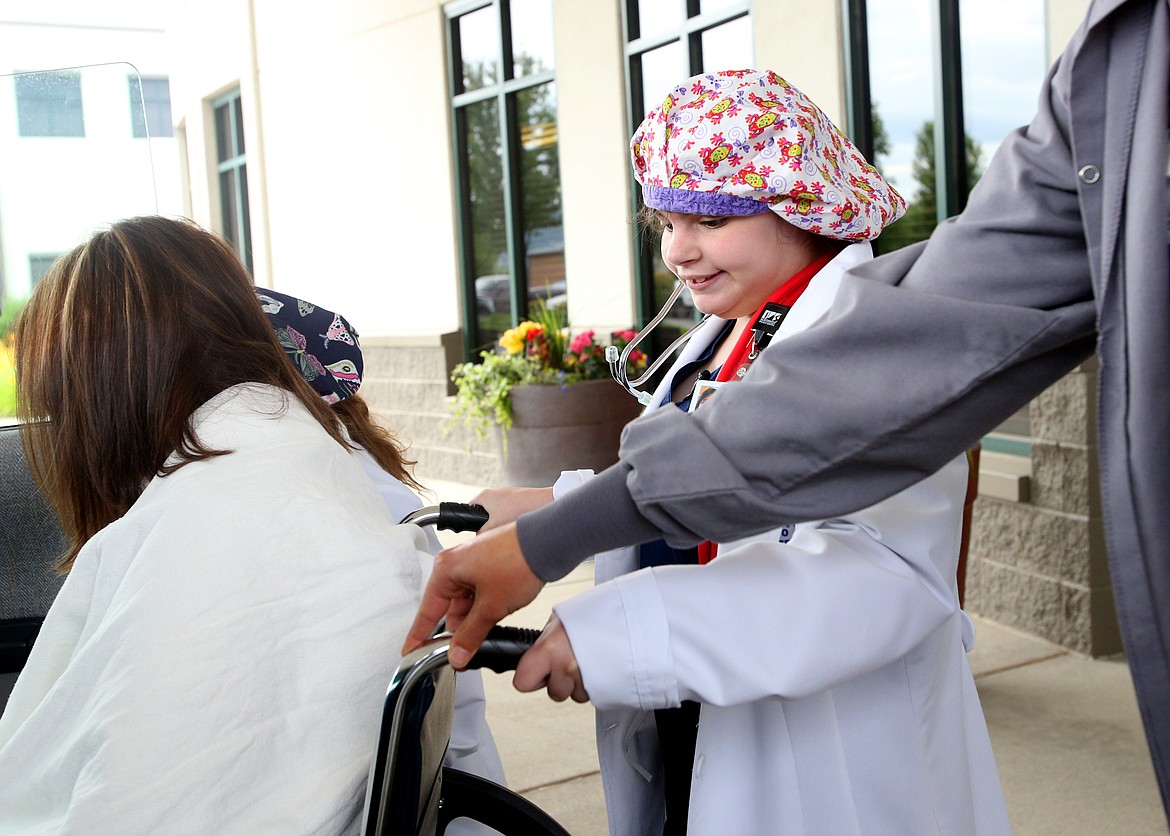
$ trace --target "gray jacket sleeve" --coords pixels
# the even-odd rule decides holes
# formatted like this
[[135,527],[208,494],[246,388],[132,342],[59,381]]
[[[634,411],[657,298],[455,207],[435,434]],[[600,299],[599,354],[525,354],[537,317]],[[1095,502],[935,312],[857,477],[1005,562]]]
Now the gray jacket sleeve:
[[1045,83],[1036,120],[1008,136],[972,194],[965,212],[939,226],[929,241],[879,258],[846,274],[831,311],[815,326],[764,351],[741,383],[725,388],[694,416],[664,409],[631,423],[623,437],[620,463],[573,493],[571,501],[555,503],[518,521],[522,548],[534,571],[546,580],[562,576],[589,553],[662,536],[676,546],[743,536],[783,523],[826,518],[872,505],[932,473],[1092,353],[1095,341],[1095,305],[1068,131],[1068,69],[1059,61]]

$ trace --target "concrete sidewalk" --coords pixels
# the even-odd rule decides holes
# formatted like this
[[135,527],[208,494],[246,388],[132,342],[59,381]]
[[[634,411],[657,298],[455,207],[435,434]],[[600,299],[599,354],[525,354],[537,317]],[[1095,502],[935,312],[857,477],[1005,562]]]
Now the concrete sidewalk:
[[[1058,646],[974,616],[977,644],[969,657],[982,700],[1016,836],[1141,836],[1168,833],[1125,661],[1093,660],[1073,654]],[[511,676],[486,673],[488,717],[502,756],[510,785],[559,820],[573,836],[605,835],[607,827],[593,735],[593,711],[588,705],[552,702],[545,694],[520,694],[511,687]],[[533,604],[509,618],[507,623],[541,628],[554,604],[592,586],[592,565],[586,563],[562,580],[548,585]],[[478,489],[448,483],[432,486],[444,501],[467,501]],[[445,545],[466,536],[442,534]]]

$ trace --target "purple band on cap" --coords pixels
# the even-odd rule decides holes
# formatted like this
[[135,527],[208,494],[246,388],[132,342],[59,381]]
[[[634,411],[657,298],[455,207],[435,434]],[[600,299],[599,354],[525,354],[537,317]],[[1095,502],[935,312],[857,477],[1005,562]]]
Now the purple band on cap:
[[760,214],[770,211],[770,204],[754,199],[741,197],[720,192],[705,192],[676,189],[646,184],[642,186],[643,202],[652,209],[683,214],[719,216],[746,216]]

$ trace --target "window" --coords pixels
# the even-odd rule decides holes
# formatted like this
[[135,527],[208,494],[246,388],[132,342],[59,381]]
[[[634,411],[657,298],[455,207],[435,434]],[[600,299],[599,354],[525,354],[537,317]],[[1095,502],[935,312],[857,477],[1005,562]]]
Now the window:
[[171,111],[169,81],[166,77],[140,77],[132,74],[129,78],[129,90],[132,130],[132,135],[137,138],[152,137],[173,137],[173,125]]
[[18,74],[14,77],[19,135],[23,137],[85,137],[80,73],[75,72],[55,71]]
[[454,4],[446,8],[451,67],[451,93],[454,116],[464,307],[465,349],[472,355],[494,343],[501,333],[527,315],[529,305],[540,299],[553,306],[566,304],[564,253],[557,129],[557,97],[554,73],[552,0],[482,0]]
[[[911,204],[906,214],[877,240],[878,252],[886,252],[927,238],[942,219],[959,212],[999,143],[1011,130],[1030,121],[1046,68],[1043,0],[890,0],[882,4],[846,0],[846,32],[848,42],[850,133],[864,152]],[[983,442],[987,451],[1028,455],[1031,426],[1027,407],[1010,418]]]
[[29,288],[34,287],[43,277],[51,266],[59,257],[60,253],[45,254],[31,254],[28,256],[29,264]]
[[212,102],[216,139],[216,152],[220,206],[220,231],[234,248],[249,271],[253,269],[242,110],[240,93],[237,89]]
[[[745,0],[625,0],[626,53],[630,95],[629,132],[630,136],[648,111],[659,104],[674,85],[700,72],[730,69],[745,69],[754,67],[750,3]],[[677,281],[661,260],[657,235],[640,229],[636,241],[639,320],[646,323],[666,302]],[[659,355],[681,331],[689,328],[696,316],[688,291],[684,290],[667,317],[650,335],[650,356]],[[635,189],[636,208],[641,205],[639,190]]]

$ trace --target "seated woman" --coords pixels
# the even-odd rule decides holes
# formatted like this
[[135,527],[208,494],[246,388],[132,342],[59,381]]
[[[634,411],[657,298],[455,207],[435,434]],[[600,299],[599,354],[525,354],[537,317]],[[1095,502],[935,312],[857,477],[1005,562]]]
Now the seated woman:
[[61,517],[70,544],[60,566],[68,575],[0,720],[0,833],[341,833],[357,830],[381,699],[431,560],[423,531],[394,523],[348,444],[340,419],[289,364],[258,303],[249,277],[228,245],[190,222],[145,216],[116,223],[57,261],[37,287],[15,326],[18,394],[23,419],[49,423],[28,438],[32,468]]
[[[387,428],[377,423],[360,393],[364,364],[359,334],[345,317],[307,301],[274,290],[257,288],[258,299],[288,359],[325,403],[330,404],[340,420],[362,466],[378,488],[391,520],[397,522],[423,506],[415,490],[425,490],[414,478],[409,468],[415,463],[404,460],[404,448]],[[485,778],[503,786],[507,782],[485,715],[486,704],[481,671],[468,670],[457,673],[451,736],[444,764]],[[441,547],[431,527],[424,529],[432,555]],[[457,826],[469,827],[465,821]]]

